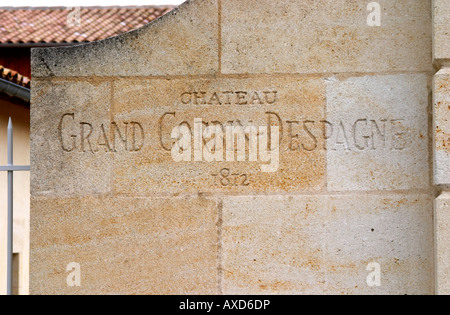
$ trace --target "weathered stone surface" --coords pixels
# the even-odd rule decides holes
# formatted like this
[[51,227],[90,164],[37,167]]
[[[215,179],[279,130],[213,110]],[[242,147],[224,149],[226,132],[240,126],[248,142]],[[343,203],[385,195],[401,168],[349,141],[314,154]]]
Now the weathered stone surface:
[[[114,188],[117,193],[130,194],[143,194],[163,192],[215,192],[219,191],[264,192],[307,190],[319,190],[325,187],[325,158],[323,129],[325,117],[326,97],[325,79],[292,78],[273,78],[231,79],[209,80],[204,79],[194,80],[179,79],[169,80],[120,80],[114,84],[114,120],[118,123],[134,121],[139,122],[143,128],[145,138],[142,150],[127,155],[119,154],[114,157]],[[202,160],[195,162],[193,151],[189,162],[175,162],[171,154],[175,140],[171,139],[172,129],[185,122],[193,134],[195,117],[203,120],[204,127],[219,124],[225,133],[226,126],[248,126],[252,121],[254,126],[279,126],[282,139],[279,155],[279,166],[276,172],[261,172],[261,165],[269,164],[258,159],[254,162],[249,162],[249,150],[247,144],[246,161],[227,161],[223,154],[223,162]]]
[[[32,199],[31,244],[31,270],[32,294],[204,294],[218,294],[217,249],[218,234],[217,229],[218,218],[217,213],[218,205],[216,201],[199,198],[126,198],[92,197],[58,199],[40,197]],[[79,263],[81,268],[81,287],[71,287],[67,285],[66,278],[70,276],[65,267],[73,262]]]
[[[32,128],[32,196],[31,293],[112,293],[232,293],[427,294],[434,293],[433,223],[430,143],[432,58],[431,49],[431,0],[381,0],[381,27],[367,25],[367,4],[360,1],[328,0],[283,1],[191,0],[166,17],[138,31],[101,42],[79,47],[37,50],[33,51]],[[228,127],[250,127],[258,128],[258,137],[278,126],[280,145],[274,172],[263,172],[270,162],[261,158],[277,137],[250,147],[250,136],[245,137],[245,158],[237,160],[237,146],[217,137],[224,145],[223,159],[208,159],[204,150],[196,152],[196,146],[206,148],[209,140],[194,136],[196,131],[215,126],[224,133]],[[445,184],[448,173],[447,69],[440,71],[435,82],[436,150],[445,154],[436,156],[439,183]],[[81,264],[82,287],[73,288],[66,285],[66,266],[73,261]],[[380,264],[381,287],[372,287],[367,284],[369,263]],[[189,150],[177,148],[183,131],[192,151],[175,161]],[[232,148],[232,160],[227,160],[226,147]],[[250,149],[258,153],[250,159]]]
[[344,78],[335,77],[330,79],[327,85],[327,120],[333,122],[337,129],[329,139],[327,154],[327,185],[331,191],[362,190],[374,190],[424,188],[429,187],[428,120],[429,92],[427,76],[422,74],[413,75],[399,75],[367,76]]
[[[69,196],[74,195],[105,194],[111,191],[112,169],[113,155],[100,151],[96,154],[89,154],[93,140],[92,130],[95,125],[98,129],[102,124],[108,128],[110,119],[109,106],[110,102],[111,84],[107,82],[73,82],[33,81],[32,94],[32,102],[39,105],[31,107],[31,162],[32,166],[31,175],[31,186],[32,194],[61,195]],[[77,120],[77,124],[71,123]]]
[[307,73],[405,71],[432,71],[431,60],[432,35],[431,16],[431,0],[420,1],[412,0],[391,1],[387,0],[377,1],[381,6],[381,27],[368,27],[367,20],[370,13],[367,9],[369,1],[333,1],[323,0],[293,1],[250,0],[244,2],[240,0],[227,0],[222,2],[222,69],[224,73]]
[[32,64],[33,78],[57,76],[63,77],[116,76],[138,76],[215,74],[218,70],[218,19],[217,0],[202,0],[200,1],[189,1],[173,11],[141,29],[116,37],[82,46],[67,48],[57,48],[33,50]]
[[435,236],[436,268],[436,293],[442,295],[446,295],[450,294],[450,250],[449,246],[450,234],[450,193],[447,191],[450,186],[450,67],[450,34],[449,30],[450,16],[450,7],[448,1],[444,0],[433,0],[433,57],[435,66],[439,70],[434,77],[433,88],[433,136],[434,143],[433,147],[434,151],[434,183],[446,189],[439,198],[435,199]]
[[450,185],[450,68],[444,68],[437,73],[434,78],[434,176],[435,184],[440,185]]
[[[379,195],[303,196],[226,197],[223,203],[223,287],[226,294],[372,294],[430,294],[434,293],[433,272],[433,248],[432,197],[425,195],[401,195],[389,194]],[[372,261],[381,265],[381,287],[370,287],[366,284],[370,272],[367,267]]]
[[437,283],[436,293],[442,295],[450,295],[450,249],[448,245],[450,241],[450,192],[444,192],[435,202],[435,214],[436,246],[436,285]]
[[433,33],[434,38],[433,41],[433,53],[434,61],[439,64],[443,62],[450,62],[450,33],[449,29],[450,21],[450,8],[448,0],[433,0],[433,22],[434,26]]

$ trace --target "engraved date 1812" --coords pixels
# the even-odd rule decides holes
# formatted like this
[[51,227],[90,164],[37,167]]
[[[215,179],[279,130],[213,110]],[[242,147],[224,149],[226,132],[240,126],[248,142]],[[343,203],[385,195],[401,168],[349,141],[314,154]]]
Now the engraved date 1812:
[[234,172],[227,168],[222,168],[218,174],[211,174],[212,177],[213,175],[214,181],[214,186],[225,187],[236,187],[243,186],[245,187],[250,185],[249,175],[240,173]]

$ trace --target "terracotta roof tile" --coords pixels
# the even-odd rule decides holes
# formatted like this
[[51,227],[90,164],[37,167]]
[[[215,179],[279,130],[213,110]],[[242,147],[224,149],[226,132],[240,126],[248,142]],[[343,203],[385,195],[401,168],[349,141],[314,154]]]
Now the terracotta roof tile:
[[133,30],[143,26],[172,10],[173,6],[156,7],[152,6],[147,6],[143,7],[115,7],[81,8],[80,13],[80,19],[81,25],[69,25],[67,21],[70,11],[66,8],[22,8],[18,9],[6,8],[0,9],[0,44],[15,44],[89,42],[103,39]]
[[11,82],[16,84],[27,88],[30,89],[30,79],[20,74],[16,71],[6,68],[0,65],[0,78]]

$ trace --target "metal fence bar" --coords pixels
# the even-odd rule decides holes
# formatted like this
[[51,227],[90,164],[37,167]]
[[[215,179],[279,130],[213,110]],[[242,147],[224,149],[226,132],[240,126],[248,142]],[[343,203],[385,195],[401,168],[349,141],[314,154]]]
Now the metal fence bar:
[[0,166],[0,171],[28,171],[30,170],[30,166],[20,166],[12,165],[10,166]]
[[14,215],[13,206],[13,171],[29,171],[31,166],[13,166],[13,127],[11,118],[9,118],[8,126],[7,131],[7,166],[0,166],[0,171],[8,171],[8,198],[7,241],[7,295],[12,295],[13,277],[13,213]]
[[[7,248],[7,295],[12,295],[13,267],[13,203],[13,170],[8,170],[8,206],[8,225]],[[8,166],[13,165],[13,130],[11,118],[9,118],[8,126],[7,131],[7,162]]]

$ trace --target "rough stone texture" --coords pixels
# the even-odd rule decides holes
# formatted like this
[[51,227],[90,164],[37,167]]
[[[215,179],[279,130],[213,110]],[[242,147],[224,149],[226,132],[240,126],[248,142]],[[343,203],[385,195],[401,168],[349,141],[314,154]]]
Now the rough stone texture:
[[218,40],[218,21],[217,0],[203,0],[199,1],[189,1],[173,11],[141,29],[112,38],[82,46],[67,48],[33,50],[32,65],[32,78],[55,76],[83,77],[96,76],[138,76],[215,74],[218,69]]
[[318,0],[295,1],[250,0],[244,2],[240,0],[224,0],[222,4],[222,58],[223,62],[222,69],[224,73],[303,73],[348,72],[411,71],[431,71],[431,0],[404,0],[394,1],[388,0],[376,1],[381,4],[382,12],[381,27],[371,27],[367,25],[367,18],[370,12],[366,9],[370,1]]
[[[218,294],[217,250],[218,232],[217,202],[201,198],[125,198],[91,197],[56,199],[43,197],[37,197],[32,200],[33,213],[31,227],[32,256],[31,261],[31,294],[207,294]],[[66,266],[72,262],[78,262],[81,266],[81,287],[68,287],[66,283]]]
[[440,185],[450,185],[450,68],[444,68],[435,75],[434,82],[434,161],[434,176],[435,184]]
[[[286,294],[432,294],[434,290],[433,267],[433,240],[432,197],[425,195],[401,195],[386,194],[380,195],[305,196],[226,197],[223,204],[223,256],[224,294],[265,294],[269,293]],[[370,262],[378,262],[381,267],[381,287],[369,287],[366,282],[369,273],[366,269]]]
[[[31,127],[31,190],[33,195],[41,194],[66,196],[71,195],[105,194],[111,191],[112,168],[113,156],[100,151],[96,154],[90,154],[90,143],[84,138],[91,139],[96,135],[87,137],[91,132],[91,127],[95,126],[97,130],[102,124],[109,125],[109,110],[111,87],[109,82],[64,82],[38,81],[34,80],[32,88],[32,103],[40,105],[31,107],[32,122]],[[64,134],[61,133],[61,127],[65,130]]]
[[[31,293],[223,293],[434,294],[434,258],[432,206],[435,192],[431,182],[431,80],[434,70],[432,65],[431,0],[381,0],[381,27],[367,26],[367,3],[362,1],[326,0],[282,1],[191,0],[167,16],[136,32],[80,47],[33,50],[32,135]],[[179,125],[193,127],[195,118],[201,118],[204,125],[234,125],[279,126],[281,132],[280,165],[275,173],[261,173],[263,161],[217,162],[196,161],[175,162],[171,155],[173,128]],[[82,287],[67,287],[65,267],[73,261],[82,264]],[[367,265],[373,261],[381,265],[381,287],[367,286]],[[435,93],[438,101],[447,100],[446,83]],[[445,105],[436,121],[447,128]]]
[[435,209],[436,251],[436,293],[442,295],[450,295],[450,250],[448,245],[450,241],[450,192],[444,192],[435,202]]
[[425,74],[395,75],[354,77],[341,79],[331,78],[327,86],[327,120],[334,123],[336,130],[329,140],[327,154],[328,188],[333,191],[362,190],[387,190],[421,188],[430,187],[429,176],[428,131],[428,79]]
[[434,35],[433,44],[433,54],[434,60],[437,64],[441,64],[444,62],[448,63],[450,60],[450,32],[449,28],[450,20],[450,8],[448,0],[433,0],[433,21],[434,27],[433,31]]
[[[117,123],[135,120],[143,126],[146,139],[142,150],[131,155],[118,155],[114,160],[114,188],[117,193],[132,194],[198,192],[232,191],[245,192],[267,192],[309,190],[319,191],[325,187],[325,155],[321,121],[325,120],[326,94],[325,79],[291,78],[253,78],[251,79],[190,80],[184,79],[162,80],[119,80],[114,85],[114,119]],[[271,119],[271,125],[279,127],[283,138],[280,149],[280,163],[278,171],[273,173],[261,173],[261,166],[268,162],[249,162],[247,150],[246,162],[174,162],[170,151],[175,141],[170,138],[172,129],[184,122],[188,123],[192,132],[195,118],[201,118],[203,122],[210,125],[220,123],[224,129],[226,125],[247,126],[251,120],[255,126],[266,126]],[[247,102],[247,105],[239,105],[236,95],[223,95],[223,91],[242,91],[249,94],[241,102]],[[213,175],[220,174],[222,169],[229,169],[231,182]],[[205,97],[197,100],[191,95],[182,96],[184,92],[206,93]],[[268,104],[276,98],[271,94],[265,95],[263,91],[277,91],[276,102]],[[217,91],[221,104],[215,99],[211,103],[211,98]],[[304,128],[303,121],[310,121],[306,126],[311,135]],[[254,95],[255,92],[260,94],[260,99]],[[253,95],[256,99],[251,103]]]
[[434,163],[434,183],[447,190],[443,192],[441,196],[435,200],[435,232],[436,262],[436,294],[446,295],[450,294],[450,266],[449,262],[450,258],[449,240],[450,230],[450,196],[448,190],[450,186],[450,67],[450,30],[449,26],[450,20],[450,6],[448,0],[433,0],[433,55],[434,63],[438,70],[434,78],[433,87],[433,122],[434,131],[433,135]]

